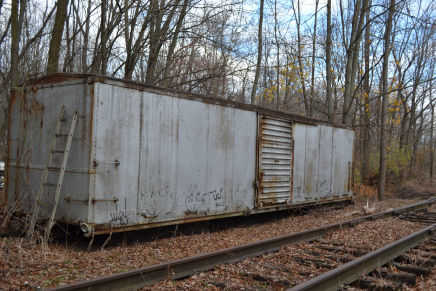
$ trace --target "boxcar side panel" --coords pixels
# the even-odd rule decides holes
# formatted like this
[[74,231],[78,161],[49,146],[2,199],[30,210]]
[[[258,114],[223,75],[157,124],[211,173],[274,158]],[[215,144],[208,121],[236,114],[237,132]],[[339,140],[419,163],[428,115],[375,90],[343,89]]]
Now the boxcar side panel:
[[350,179],[354,132],[350,130],[321,125],[317,126],[306,125],[295,123],[294,138],[295,147],[294,150],[295,159],[294,164],[294,203],[314,201],[320,199],[328,199],[338,195],[347,195],[352,194]]
[[305,201],[305,172],[306,148],[306,132],[307,126],[302,124],[295,124],[294,127],[294,178],[293,186],[294,188],[293,195],[293,202],[296,203],[300,202]]
[[318,173],[319,169],[318,165],[319,159],[319,126],[306,126],[305,148],[306,148],[305,160],[304,181],[304,190],[305,200],[310,201],[315,200],[319,198],[318,189]]
[[[188,149],[184,149],[179,146],[179,142],[184,143],[192,142],[191,146],[195,146],[195,134],[203,137],[206,133],[204,124],[207,113],[203,110],[197,114],[199,120],[190,124],[193,128],[190,136],[179,136],[180,125],[187,121],[181,119],[183,115],[177,99],[164,96],[152,95],[143,93],[143,113],[144,119],[143,123],[142,140],[140,151],[141,163],[141,171],[139,175],[139,189],[138,212],[143,218],[142,222],[152,221],[166,216],[171,216],[179,206],[178,190],[182,185],[189,184],[190,180],[199,180],[200,188],[204,186],[206,175],[204,171],[180,172],[178,163],[179,155],[189,155]],[[192,153],[186,161],[186,165],[193,168],[197,167],[201,168],[206,165],[206,161],[197,158]],[[197,147],[198,157],[204,156],[204,148]],[[199,108],[189,108],[193,110],[202,110]]]
[[[98,96],[96,104],[96,157],[97,165],[96,193],[94,210],[95,224],[109,223],[117,227],[184,219],[229,213],[253,209],[254,197],[255,153],[256,131],[256,113],[237,109],[145,92],[104,84],[96,84],[96,92]],[[118,159],[121,164],[117,167],[110,163]],[[98,202],[99,198],[107,202]],[[118,201],[113,201],[114,195]]]
[[318,185],[319,193],[321,198],[325,198],[330,196],[332,192],[332,156],[333,138],[332,140],[333,128],[331,127],[323,125],[319,127],[320,138],[319,136],[319,172]]
[[352,168],[353,156],[354,136],[354,132],[350,130],[344,130],[343,128],[344,134],[344,156],[345,162],[347,166],[347,176],[346,174],[348,188],[345,192],[345,193],[350,195],[353,193],[351,188],[352,184]]
[[232,200],[231,202],[235,210],[253,209],[255,204],[255,187],[254,183],[255,179],[256,147],[256,132],[257,128],[256,113],[238,110],[232,110],[233,117],[234,147],[232,151],[231,170],[226,173],[230,175],[232,183]]
[[92,222],[99,224],[108,222],[118,225],[125,225],[137,222],[136,215],[138,184],[139,161],[138,157],[140,140],[140,109],[142,93],[136,90],[126,89],[121,90],[116,87],[95,83],[95,100],[95,168],[96,172],[95,183],[95,191]]
[[236,109],[158,95],[144,92],[144,129],[142,138],[140,183],[138,209],[143,223],[221,214],[244,210],[253,208],[256,124],[256,114]]
[[333,133],[333,194],[337,195],[350,194],[351,192],[349,180],[351,173],[352,150],[353,148],[353,132],[349,130],[337,128],[333,128]]
[[[65,122],[62,122],[61,133],[68,133],[72,116],[76,110],[79,116],[67,165],[59,203],[56,213],[56,219],[70,223],[86,220],[88,211],[87,204],[88,198],[89,140],[90,130],[89,91],[87,86],[83,82],[62,83],[52,87],[41,87],[36,86],[23,92],[15,92],[10,109],[11,120],[9,126],[8,190],[9,206],[19,202],[20,209],[26,213],[31,213],[34,202],[34,197],[38,194],[42,174],[47,165],[50,145],[55,137],[55,130],[61,106],[65,106]],[[40,218],[47,218],[53,209],[55,188],[53,185],[44,185],[44,192],[41,198]],[[50,170],[48,177],[48,184],[56,184],[59,170]],[[64,154],[58,153],[53,153],[53,166],[60,166]],[[55,150],[64,150],[66,138],[59,136],[56,140],[57,145]]]
[[9,108],[8,139],[8,159],[6,163],[6,170],[7,188],[6,201],[9,206],[15,205],[15,201],[20,199],[21,194],[16,190],[16,185],[20,180],[17,173],[17,168],[21,162],[18,158],[20,155],[20,146],[22,138],[20,133],[21,125],[22,121],[20,120],[25,116],[19,112],[23,111],[22,110],[24,98],[21,96],[19,96],[17,92],[12,92]]

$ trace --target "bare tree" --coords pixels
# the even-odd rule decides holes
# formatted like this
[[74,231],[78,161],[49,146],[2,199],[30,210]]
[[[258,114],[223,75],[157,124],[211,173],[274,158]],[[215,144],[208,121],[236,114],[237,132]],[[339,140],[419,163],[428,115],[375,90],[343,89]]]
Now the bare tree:
[[332,96],[332,74],[331,57],[332,35],[331,12],[331,0],[327,0],[327,22],[326,45],[326,95],[327,111],[328,119],[330,122],[334,121],[333,103]]
[[[145,79],[146,84],[154,84],[156,80],[155,72],[158,61],[158,57],[162,47],[166,40],[167,35],[170,28],[170,25],[174,17],[178,7],[181,0],[174,0],[164,6],[164,1],[161,2],[157,0],[150,0],[150,9],[151,13],[149,43],[149,55],[147,64],[146,81]],[[167,11],[168,14],[164,20],[164,16]]]
[[316,54],[316,50],[317,24],[318,10],[319,0],[316,0],[315,3],[314,24],[313,34],[312,41],[312,48],[311,73],[311,77],[310,98],[311,96],[310,103],[310,115],[308,116],[312,116],[313,106],[313,101],[315,98],[315,68],[316,64],[315,60]]
[[278,35],[278,20],[277,1],[279,0],[274,0],[274,36],[276,47],[276,91],[275,106],[277,110],[279,109],[280,99],[280,43]]
[[56,3],[57,8],[56,12],[55,21],[52,32],[52,36],[50,41],[50,45],[48,54],[47,73],[53,73],[58,71],[60,51],[61,44],[67,13],[68,4],[68,0],[58,0]]
[[163,85],[164,87],[168,87],[170,83],[169,76],[170,69],[173,64],[174,59],[174,55],[177,42],[179,40],[179,36],[182,29],[183,23],[188,11],[188,5],[190,1],[191,0],[184,0],[182,8],[180,13],[179,14],[176,26],[173,34],[171,40],[168,50],[165,67],[163,75]]
[[18,72],[19,56],[19,46],[21,39],[21,31],[25,13],[26,9],[27,0],[20,0],[18,1],[12,1],[11,20],[11,54],[10,77],[10,82],[12,86],[15,86],[18,81],[18,76],[19,70]]
[[429,99],[431,112],[430,137],[430,169],[429,171],[430,181],[433,182],[434,159],[434,111],[435,109],[433,97],[432,95],[433,91],[433,80],[434,68],[435,64],[433,60],[432,64],[430,72],[431,72],[430,77],[431,75],[429,86]]
[[262,37],[263,27],[263,22],[264,4],[264,0],[260,0],[259,16],[258,31],[258,43],[257,58],[256,69],[251,95],[251,104],[256,104],[256,94],[258,82],[260,74],[261,65],[262,59],[262,49],[263,41]]
[[[365,42],[364,45],[364,65],[365,67],[363,85],[363,100],[364,98],[363,107],[363,123],[361,133],[362,137],[362,141],[361,172],[362,180],[365,184],[368,182],[370,153],[370,117],[371,113],[370,102],[370,96],[371,92],[370,83],[370,45],[371,41],[370,36],[371,27],[370,14],[370,8],[366,12]],[[369,8],[371,5],[371,0],[369,2]]]
[[[126,59],[124,67],[125,72],[123,77],[126,79],[132,79],[132,75],[134,71],[139,55],[143,50],[145,45],[145,41],[146,29],[147,29],[151,19],[151,10],[144,12],[145,8],[140,1],[136,1],[131,4],[135,3],[134,7],[133,16],[129,18],[129,8],[124,13],[124,37],[126,53]],[[142,18],[142,24],[138,25],[138,18],[145,12],[146,16]],[[140,26],[140,28],[135,41],[135,28]],[[129,0],[124,0],[125,7],[129,6]]]
[[301,32],[301,17],[300,0],[297,0],[297,8],[295,5],[294,1],[292,1],[292,8],[294,15],[296,23],[297,33],[297,46],[298,62],[299,74],[303,97],[305,108],[305,112],[307,116],[312,117],[312,109],[310,105],[309,97],[307,95],[305,81],[305,75],[303,61],[303,46]]
[[378,199],[383,201],[384,196],[386,177],[386,153],[385,132],[386,114],[388,94],[389,94],[387,81],[388,75],[388,71],[389,59],[391,48],[391,36],[393,16],[395,11],[395,0],[390,0],[389,8],[386,23],[384,38],[384,51],[383,60],[382,79],[382,83],[381,87],[383,96],[382,97],[381,115],[380,128],[380,159],[379,172],[378,195]]
[[[119,24],[121,21],[125,7],[118,2],[114,3],[114,1],[102,0],[100,6],[100,19],[99,28],[96,36],[93,60],[91,66],[91,72],[96,73],[106,74],[107,72],[109,60],[111,55],[113,46],[121,34]],[[119,31],[116,31],[117,27]]]
[[[433,180],[434,159],[434,112],[435,108],[433,100],[431,100],[431,118],[430,137],[430,167],[429,174],[431,183]],[[430,93],[432,88],[432,87],[430,84]],[[431,92],[430,94],[430,100],[431,98]]]
[[[351,109],[353,102],[355,86],[355,81],[358,68],[358,60],[360,44],[362,36],[362,29],[365,16],[368,6],[368,0],[355,0],[354,12],[352,18],[351,36],[348,42],[344,38],[344,45],[346,48],[346,65],[343,103],[342,118],[342,122],[345,124],[351,124]],[[342,0],[340,1],[341,7],[341,17],[343,18]],[[345,23],[341,29],[345,30]]]

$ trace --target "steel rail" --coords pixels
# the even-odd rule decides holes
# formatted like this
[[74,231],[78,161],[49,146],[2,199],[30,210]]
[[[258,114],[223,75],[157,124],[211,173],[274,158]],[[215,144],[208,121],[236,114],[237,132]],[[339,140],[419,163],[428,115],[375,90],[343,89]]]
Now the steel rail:
[[431,237],[435,235],[436,228],[436,224],[432,225],[399,240],[385,246],[347,263],[339,267],[292,288],[288,289],[290,291],[304,291],[308,290],[313,291],[322,291],[337,290],[346,284],[348,284],[356,280],[366,274],[385,264]]
[[436,198],[432,198],[421,202],[399,208],[361,217],[344,222],[333,224],[307,231],[285,235],[252,243],[186,258],[167,262],[117,274],[107,276],[60,287],[48,290],[57,291],[84,290],[100,290],[104,291],[113,290],[134,290],[167,279],[178,279],[192,275],[196,272],[208,270],[219,264],[236,262],[248,257],[259,255],[279,249],[283,245],[319,238],[326,233],[346,227],[351,227],[363,222],[382,218],[424,208],[432,204],[436,203]]

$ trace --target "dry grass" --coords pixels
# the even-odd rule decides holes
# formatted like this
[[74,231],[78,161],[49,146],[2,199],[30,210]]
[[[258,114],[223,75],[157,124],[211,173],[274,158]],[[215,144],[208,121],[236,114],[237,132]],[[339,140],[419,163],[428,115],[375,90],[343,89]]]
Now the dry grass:
[[362,184],[358,184],[353,188],[354,192],[356,201],[365,201],[370,200],[368,201],[375,202],[377,199],[377,190],[375,187],[367,185]]

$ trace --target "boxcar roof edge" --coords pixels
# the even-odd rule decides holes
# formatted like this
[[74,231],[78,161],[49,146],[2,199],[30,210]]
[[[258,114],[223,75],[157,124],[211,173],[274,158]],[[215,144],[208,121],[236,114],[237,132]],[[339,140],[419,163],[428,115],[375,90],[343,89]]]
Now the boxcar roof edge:
[[[328,125],[333,127],[349,129],[352,130],[352,128],[343,124],[333,123],[319,119],[311,118],[296,114],[288,113],[255,105],[238,102],[220,98],[213,96],[209,97],[204,95],[193,93],[189,93],[171,89],[148,85],[136,81],[120,79],[113,77],[95,74],[75,73],[55,73],[36,78],[29,79],[20,85],[12,89],[13,91],[19,88],[25,88],[29,86],[46,87],[43,85],[49,85],[54,86],[61,82],[79,80],[77,79],[88,80],[88,83],[100,83],[144,91],[160,95],[167,95],[178,98],[198,101],[209,104],[213,104],[228,107],[238,108],[243,110],[256,112],[305,124],[314,125]],[[70,85],[76,84],[73,81]]]

